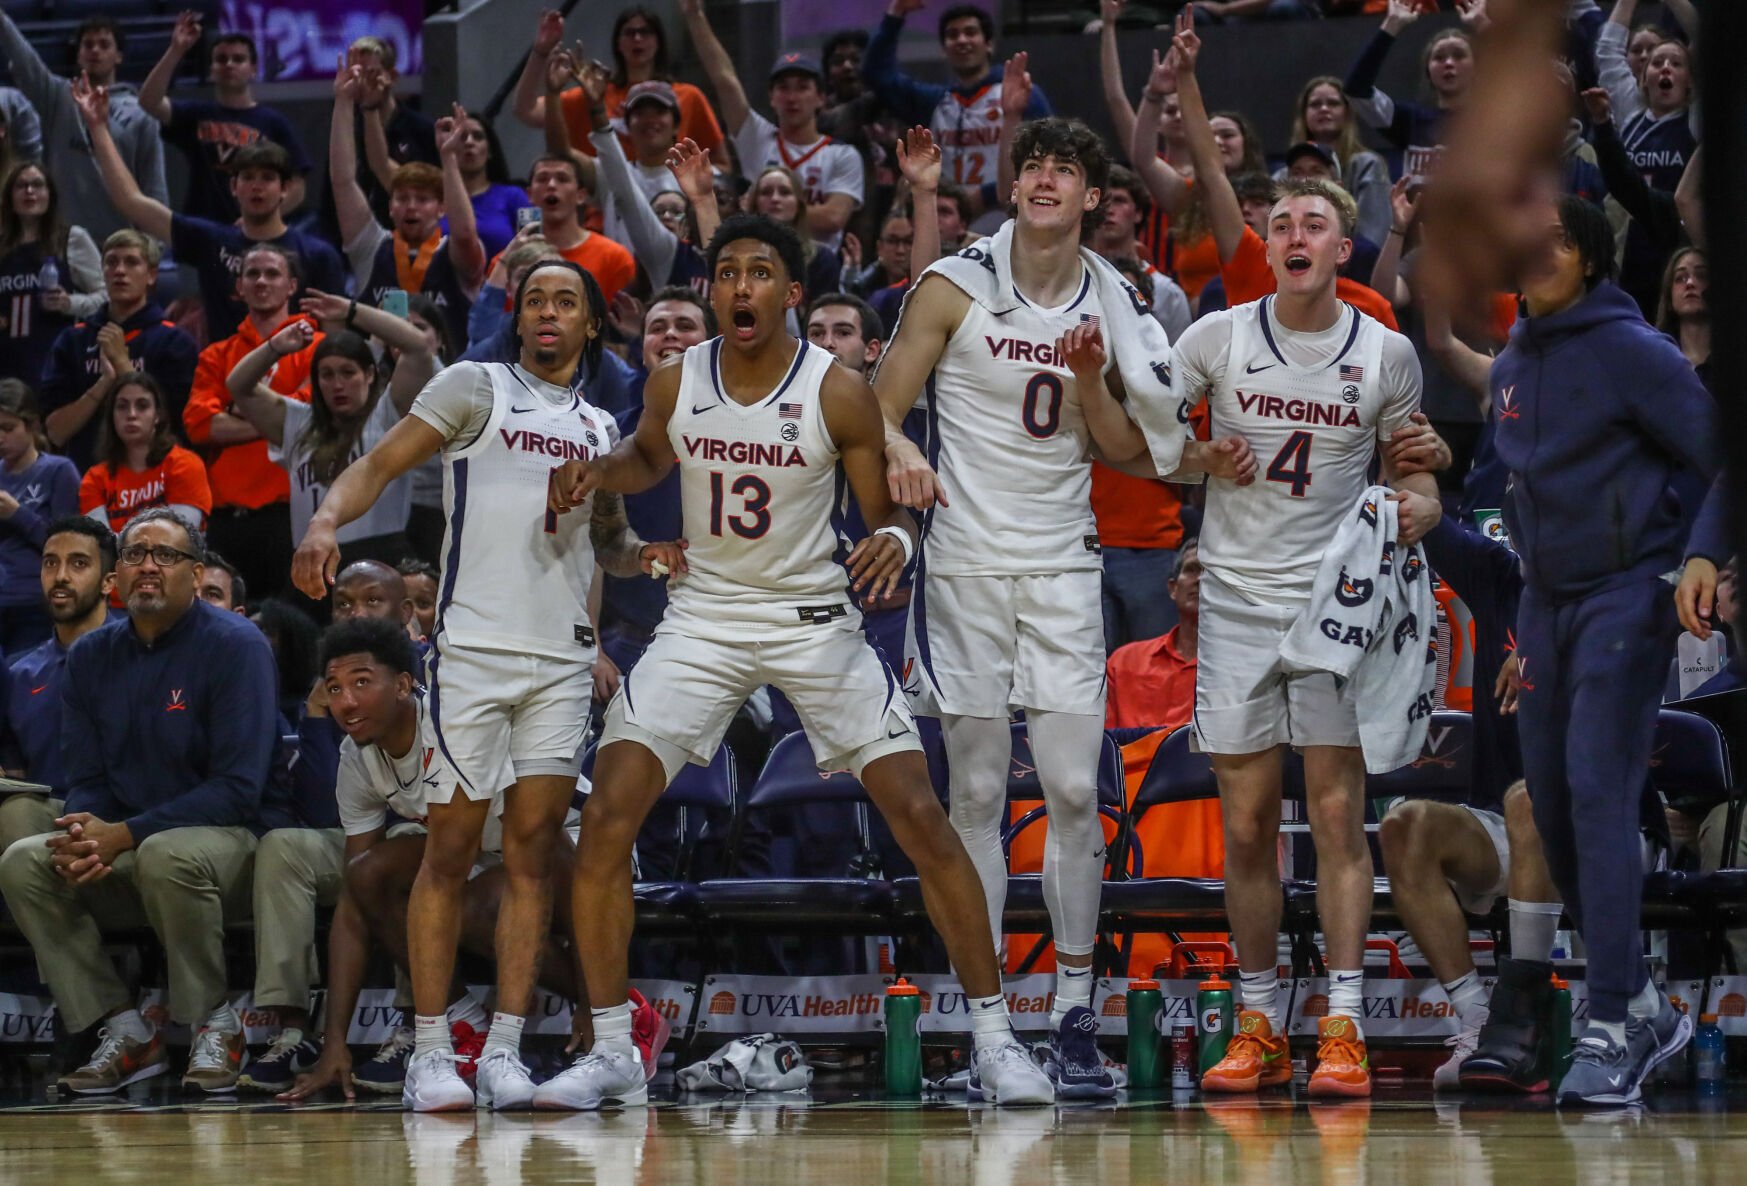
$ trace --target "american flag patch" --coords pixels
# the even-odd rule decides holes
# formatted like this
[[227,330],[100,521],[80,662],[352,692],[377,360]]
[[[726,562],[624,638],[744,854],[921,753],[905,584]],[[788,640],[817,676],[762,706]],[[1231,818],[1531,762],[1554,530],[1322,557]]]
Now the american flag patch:
[[799,419],[802,414],[802,404],[787,402],[779,402],[778,407],[779,417],[787,419]]
[[1083,313],[1079,317],[1081,323],[1086,323],[1096,327],[1100,324],[1100,315]]
[[1362,382],[1364,373],[1363,368],[1359,366],[1347,364],[1342,364],[1339,368],[1339,380],[1344,383],[1357,383]]

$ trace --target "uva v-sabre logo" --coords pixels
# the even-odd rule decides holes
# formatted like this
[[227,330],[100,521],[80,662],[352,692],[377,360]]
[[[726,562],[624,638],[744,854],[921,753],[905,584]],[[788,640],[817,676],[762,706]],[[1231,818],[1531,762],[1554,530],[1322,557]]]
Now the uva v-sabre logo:
[[165,713],[185,711],[188,706],[184,699],[183,689],[178,688],[171,691],[165,707]]
[[529,430],[509,430],[500,428],[500,434],[507,449],[562,460],[587,460],[596,455],[596,451],[583,443],[555,436],[550,436]]
[[1501,387],[1498,398],[1500,410],[1499,415],[1500,421],[1520,418],[1520,411],[1515,405],[1514,394],[1516,385],[1512,384]]

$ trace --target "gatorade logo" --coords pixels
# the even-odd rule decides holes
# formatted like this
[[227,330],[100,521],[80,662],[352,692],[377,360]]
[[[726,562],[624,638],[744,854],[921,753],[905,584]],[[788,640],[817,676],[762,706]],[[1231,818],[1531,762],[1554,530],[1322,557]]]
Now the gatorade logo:
[[1736,1017],[1747,1016],[1747,998],[1739,993],[1728,993],[1720,999],[1717,1012],[1722,1016],[1729,1016]]
[[735,1011],[736,998],[735,993],[723,990],[714,994],[710,1000],[709,1013],[713,1016],[731,1016]]
[[1202,1012],[1200,1019],[1201,1030],[1205,1033],[1214,1033],[1220,1031],[1223,1027],[1223,1009],[1215,1005]]

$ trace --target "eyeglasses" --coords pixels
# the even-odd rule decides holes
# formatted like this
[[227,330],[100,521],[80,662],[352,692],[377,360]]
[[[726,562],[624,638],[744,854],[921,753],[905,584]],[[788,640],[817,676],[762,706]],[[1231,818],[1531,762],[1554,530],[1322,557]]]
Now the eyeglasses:
[[620,30],[620,36],[630,38],[656,37],[655,30],[649,26],[629,26]]
[[49,182],[42,178],[22,178],[15,182],[14,188],[22,191],[37,190],[48,190]]
[[200,558],[191,553],[168,546],[147,547],[142,545],[130,545],[119,549],[118,557],[121,564],[130,567],[135,567],[143,563],[148,555],[159,568],[173,567],[184,561],[197,562]]

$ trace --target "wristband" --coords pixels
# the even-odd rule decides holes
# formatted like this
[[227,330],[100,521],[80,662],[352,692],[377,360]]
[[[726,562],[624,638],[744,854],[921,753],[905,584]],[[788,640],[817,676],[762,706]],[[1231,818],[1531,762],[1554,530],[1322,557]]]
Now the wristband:
[[899,527],[888,525],[875,530],[874,535],[888,535],[898,540],[902,547],[904,554],[904,564],[907,566],[913,558],[915,546],[908,533]]
[[347,316],[344,321],[345,328],[352,329],[355,327],[355,316],[358,300],[354,298],[349,301]]

